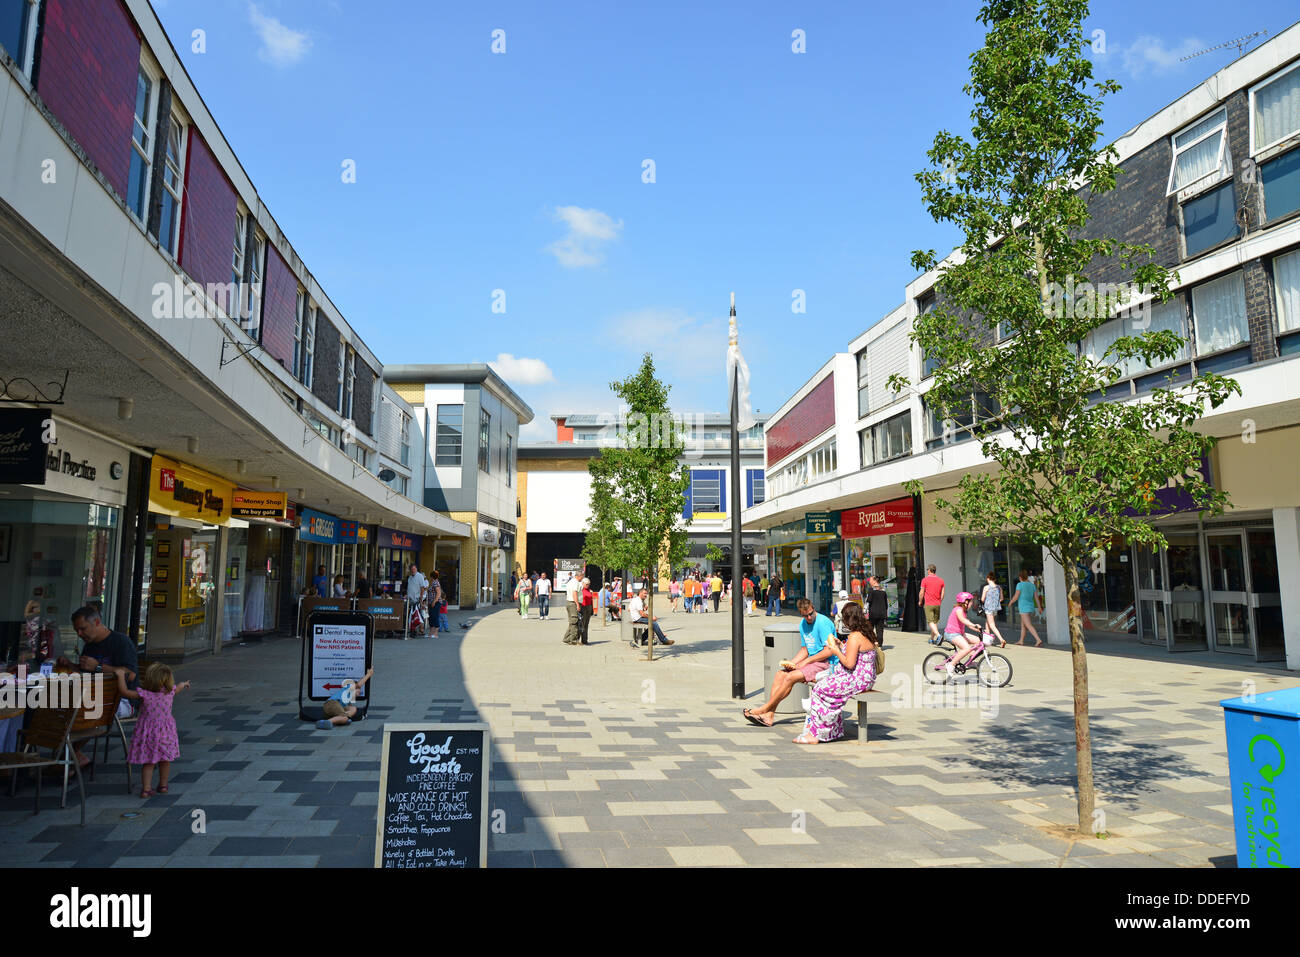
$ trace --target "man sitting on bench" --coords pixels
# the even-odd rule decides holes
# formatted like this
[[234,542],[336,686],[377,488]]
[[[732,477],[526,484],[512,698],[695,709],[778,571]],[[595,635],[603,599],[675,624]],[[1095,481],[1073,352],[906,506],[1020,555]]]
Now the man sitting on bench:
[[648,596],[648,589],[644,588],[629,603],[629,615],[633,625],[633,646],[644,642],[638,642],[635,629],[636,625],[647,625],[652,628],[660,644],[665,645],[671,645],[675,643],[673,639],[667,639],[658,622],[657,616],[652,620],[648,620],[646,616],[646,600]]
[[802,619],[799,626],[803,646],[792,660],[780,662],[781,671],[775,676],[769,700],[761,708],[743,710],[743,717],[752,724],[771,727],[774,721],[775,709],[790,693],[798,683],[807,682],[811,685],[829,666],[834,653],[826,641],[835,637],[835,629],[831,619],[818,613],[810,600],[805,597],[798,600],[797,607]]

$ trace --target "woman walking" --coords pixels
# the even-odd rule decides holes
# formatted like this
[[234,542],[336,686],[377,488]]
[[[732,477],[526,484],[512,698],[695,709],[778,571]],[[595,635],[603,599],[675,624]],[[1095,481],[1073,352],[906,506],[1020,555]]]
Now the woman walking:
[[529,578],[525,576],[519,579],[516,588],[516,597],[519,603],[519,612],[522,619],[527,620],[529,604],[533,588],[532,583]]
[[669,588],[670,608],[673,613],[677,612],[677,605],[681,591],[681,584],[674,573],[670,582]]
[[1020,616],[1020,640],[1016,643],[1023,646],[1026,628],[1035,640],[1035,648],[1044,644],[1034,626],[1032,618],[1035,608],[1035,599],[1037,591],[1034,584],[1029,581],[1028,572],[1022,568],[1019,574],[1019,581],[1016,586],[1015,597],[1018,603],[1017,609]]
[[833,634],[826,643],[835,652],[830,676],[814,683],[810,695],[808,716],[803,733],[793,741],[798,744],[814,744],[836,740],[843,737],[843,707],[853,695],[870,690],[884,667],[884,657],[861,605],[854,601],[845,605],[843,620],[850,633],[842,646]]
[[986,582],[981,594],[981,601],[986,615],[986,630],[997,638],[1003,648],[1007,643],[996,626],[995,617],[1001,609],[1001,588],[997,583],[995,573],[991,571],[986,576]]

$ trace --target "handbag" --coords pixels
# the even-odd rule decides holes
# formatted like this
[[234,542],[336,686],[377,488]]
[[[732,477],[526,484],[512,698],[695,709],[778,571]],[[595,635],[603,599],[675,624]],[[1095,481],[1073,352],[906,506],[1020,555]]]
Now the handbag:
[[782,603],[786,601],[786,593],[784,587],[780,589],[779,599]]

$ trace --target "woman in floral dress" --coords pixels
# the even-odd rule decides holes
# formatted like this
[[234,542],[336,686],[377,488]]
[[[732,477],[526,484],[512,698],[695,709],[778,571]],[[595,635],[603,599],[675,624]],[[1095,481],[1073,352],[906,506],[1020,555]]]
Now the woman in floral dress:
[[178,733],[172,710],[174,694],[191,686],[188,681],[176,684],[172,670],[166,665],[156,662],[148,666],[141,678],[138,691],[127,689],[124,672],[118,673],[119,689],[124,697],[139,699],[142,708],[132,736],[128,757],[129,763],[143,765],[141,798],[147,798],[153,795],[152,785],[154,766],[159,767],[159,794],[167,794],[170,762],[179,757]]
[[836,740],[843,736],[842,707],[853,695],[870,690],[884,667],[884,658],[862,606],[854,601],[846,604],[843,613],[843,622],[849,633],[843,645],[832,635],[826,643],[835,655],[830,676],[814,683],[809,700],[809,709],[804,732],[793,741],[798,744],[814,744]]

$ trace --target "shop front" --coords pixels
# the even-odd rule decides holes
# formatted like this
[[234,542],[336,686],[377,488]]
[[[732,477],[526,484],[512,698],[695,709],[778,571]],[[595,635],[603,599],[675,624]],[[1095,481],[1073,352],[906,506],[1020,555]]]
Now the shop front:
[[286,528],[293,529],[287,519],[287,501],[284,493],[234,489],[224,564],[224,607],[221,639],[224,643],[239,639],[260,637],[277,629],[280,609],[282,572],[281,568],[283,540]]
[[375,571],[378,578],[375,584],[378,593],[401,593],[403,584],[408,575],[411,564],[418,562],[424,536],[381,527],[377,531],[375,539],[376,563]]
[[[325,578],[324,595],[317,597],[331,597],[335,576],[342,575],[349,562],[344,550],[349,546],[355,546],[357,526],[355,522],[348,523],[336,516],[300,506],[297,510],[299,522],[294,560],[294,580],[299,596],[317,595],[316,579],[323,574]],[[345,588],[349,580],[345,577]]]
[[861,596],[867,592],[867,580],[873,575],[880,581],[888,597],[890,627],[899,627],[908,584],[908,576],[917,565],[916,526],[913,500],[911,496],[842,510],[840,514],[841,532],[846,554],[848,575],[846,588],[852,595]]
[[1018,536],[1004,537],[966,536],[961,539],[961,580],[959,589],[950,589],[944,605],[958,590],[968,591],[979,599],[988,580],[987,576],[991,571],[1002,591],[1002,608],[995,620],[1012,628],[1019,629],[1020,615],[1017,602],[1011,600],[1023,569],[1034,585],[1038,596],[1043,596],[1043,553],[1042,548]]
[[502,530],[480,518],[477,533],[477,575],[478,591],[477,596],[479,605],[491,605],[503,601],[510,582],[510,571],[513,567],[511,556],[502,545]]
[[77,644],[69,616],[86,603],[98,603],[109,625],[114,622],[122,517],[127,499],[130,450],[77,427],[41,409],[7,409],[0,413],[0,664],[18,654],[29,619],[39,619],[35,628],[54,631],[62,648],[70,652]]
[[[807,519],[782,525],[768,531],[765,540],[768,566],[783,580],[786,598],[781,607],[792,609],[800,598],[808,596],[820,613],[829,614],[839,588],[844,588],[843,547],[834,530],[835,517],[832,512],[828,523],[810,523]],[[826,531],[809,531],[810,526],[817,528],[826,527]]]

